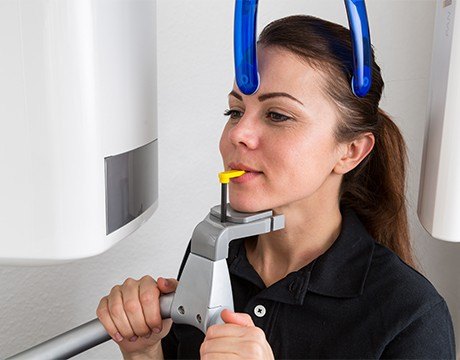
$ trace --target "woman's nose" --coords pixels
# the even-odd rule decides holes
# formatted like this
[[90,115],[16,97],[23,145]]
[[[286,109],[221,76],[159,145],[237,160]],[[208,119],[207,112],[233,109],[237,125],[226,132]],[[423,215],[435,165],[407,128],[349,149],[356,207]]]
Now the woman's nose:
[[255,115],[245,114],[238,122],[238,123],[231,128],[229,132],[229,137],[232,144],[236,146],[241,146],[245,147],[249,149],[254,149],[258,147],[260,140],[260,127],[258,123]]

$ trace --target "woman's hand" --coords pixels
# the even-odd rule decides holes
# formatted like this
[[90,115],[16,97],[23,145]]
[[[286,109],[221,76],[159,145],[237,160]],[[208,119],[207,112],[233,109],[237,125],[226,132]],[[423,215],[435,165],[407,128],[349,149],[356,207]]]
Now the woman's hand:
[[232,312],[226,309],[222,312],[221,316],[225,323],[221,325],[214,325],[208,328],[204,342],[201,346],[200,353],[202,360],[217,359],[239,359],[274,359],[272,350],[266,339],[265,334],[261,329],[255,326],[251,318],[248,314]]
[[97,309],[97,315],[107,332],[117,343],[125,357],[132,357],[157,354],[161,349],[160,340],[169,332],[171,325],[171,320],[161,320],[159,297],[163,294],[175,292],[178,282],[174,279],[159,278],[157,283],[151,276],[145,276],[138,280],[128,279],[121,285],[114,286],[109,295],[102,298]]

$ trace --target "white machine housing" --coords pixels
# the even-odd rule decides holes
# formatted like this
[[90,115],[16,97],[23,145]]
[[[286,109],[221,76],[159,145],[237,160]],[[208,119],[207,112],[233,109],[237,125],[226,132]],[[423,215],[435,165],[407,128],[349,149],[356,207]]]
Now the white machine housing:
[[447,241],[460,242],[460,23],[459,12],[456,0],[437,0],[430,88],[429,105],[429,116],[425,136],[424,152],[418,206],[418,213],[421,224],[435,238]]
[[101,253],[131,233],[150,217],[157,207],[158,189],[156,83],[156,0],[0,0],[0,162],[1,166],[0,187],[0,264],[48,264],[93,256]]

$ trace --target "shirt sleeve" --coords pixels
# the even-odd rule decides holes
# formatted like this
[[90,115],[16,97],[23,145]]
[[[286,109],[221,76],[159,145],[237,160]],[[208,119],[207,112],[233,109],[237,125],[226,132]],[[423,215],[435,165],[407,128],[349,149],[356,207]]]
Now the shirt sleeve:
[[[167,335],[161,340],[161,344],[163,353],[165,359],[178,359],[178,350],[179,342],[173,328],[175,324],[173,324],[171,329]],[[185,265],[191,251],[191,243],[190,241],[186,250],[180,266],[177,278],[179,281]]]
[[455,359],[455,340],[453,327],[451,317],[445,301],[442,300],[431,308],[421,316],[412,322],[393,339],[386,347],[381,357],[383,359]]
[[171,329],[167,335],[161,340],[161,344],[163,352],[163,355],[164,359],[177,359],[178,357],[177,353],[178,351],[178,341],[173,330]]

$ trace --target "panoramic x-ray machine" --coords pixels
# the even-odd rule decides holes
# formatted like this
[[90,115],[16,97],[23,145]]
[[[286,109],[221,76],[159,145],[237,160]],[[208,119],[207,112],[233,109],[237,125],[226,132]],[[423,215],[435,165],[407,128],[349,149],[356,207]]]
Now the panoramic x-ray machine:
[[[130,232],[153,211],[157,197],[156,134],[154,100],[155,75],[154,70],[154,2],[94,2],[76,0],[63,3],[36,2],[28,8],[17,7],[19,23],[15,25],[20,29],[37,14],[43,15],[31,23],[50,28],[43,34],[38,46],[43,58],[39,65],[26,63],[23,47],[32,47],[36,29],[26,29],[27,37],[17,36],[24,43],[17,55],[21,61],[17,75],[22,81],[18,94],[22,111],[18,127],[23,131],[33,122],[36,129],[41,129],[46,138],[36,140],[31,132],[27,140],[33,142],[21,153],[28,166],[35,166],[32,175],[40,180],[40,186],[48,182],[45,194],[39,193],[28,219],[39,228],[44,221],[42,236],[32,251],[24,253],[17,246],[6,257],[22,262],[51,261],[94,255]],[[284,217],[268,211],[252,214],[239,213],[227,206],[227,184],[232,177],[245,175],[243,170],[220,173],[222,188],[221,206],[214,206],[203,221],[196,226],[191,241],[191,251],[176,292],[160,297],[162,318],[171,317],[174,322],[189,324],[205,332],[209,326],[222,322],[220,314],[224,308],[233,309],[231,285],[226,261],[230,240],[278,230],[284,228]],[[256,38],[257,0],[237,0],[235,10],[235,66],[237,83],[243,93],[254,94],[259,86],[256,52]],[[13,359],[35,359],[68,358],[111,338],[96,319],[17,355]],[[354,72],[351,86],[356,96],[365,96],[371,85],[370,62],[370,38],[364,1],[346,1],[354,48]],[[71,250],[57,240],[78,227],[74,240],[90,235],[90,242]],[[37,120],[29,110],[27,102],[35,96],[47,105]],[[11,235],[30,243],[34,238],[34,232],[16,235],[13,224],[9,227]],[[19,77],[21,69],[31,76],[42,76],[39,82],[28,82]],[[43,216],[35,219],[42,207],[40,201],[50,201]],[[31,184],[28,196],[39,190],[39,185]],[[47,249],[40,248],[39,241],[47,242]],[[33,149],[46,144],[35,156]],[[67,15],[66,21],[59,21],[61,13]],[[65,211],[68,206],[75,207],[69,215]],[[92,233],[82,233],[88,226]],[[71,73],[66,67],[67,61],[71,66]],[[23,175],[19,168],[16,177]]]
[[[155,0],[110,2],[99,0],[77,0],[62,2],[17,0],[1,4],[0,39],[8,48],[10,56],[2,59],[1,73],[0,97],[7,100],[1,110],[0,117],[8,120],[8,132],[0,132],[1,159],[9,174],[0,180],[1,194],[6,203],[0,211],[1,227],[7,235],[0,240],[0,261],[4,263],[34,264],[64,261],[98,254],[139,227],[154,211],[157,201],[157,160],[155,46]],[[268,211],[252,214],[239,213],[227,206],[226,185],[232,177],[241,176],[244,172],[233,171],[220,174],[222,197],[220,206],[215,206],[193,232],[191,252],[176,293],[160,297],[162,317],[172,317],[174,322],[190,324],[205,332],[210,325],[221,322],[220,313],[224,308],[234,309],[226,258],[230,240],[278,230],[284,227],[284,217]],[[446,135],[442,129],[458,133],[459,127],[452,119],[459,102],[458,82],[460,67],[455,68],[460,52],[452,37],[460,38],[458,27],[454,27],[455,1],[442,0],[438,2],[435,48],[441,40],[437,61],[443,66],[441,76],[433,77],[432,104],[431,120],[438,120],[435,133],[427,143],[425,177],[432,175],[431,165],[450,160],[449,150],[439,145]],[[237,84],[244,94],[256,93],[259,85],[255,42],[256,36],[257,0],[236,0],[235,17],[235,67]],[[455,221],[440,223],[435,219],[439,211],[460,210],[460,190],[453,185],[460,173],[436,165],[435,180],[425,181],[420,208],[422,222],[428,230],[438,231],[444,225],[449,227],[446,239],[460,241],[460,229]],[[37,359],[68,358],[110,339],[96,318],[90,322],[12,357],[16,359]],[[370,37],[364,0],[345,0],[354,49],[354,66],[351,86],[356,96],[365,96],[371,86]],[[451,208],[438,206],[438,192],[432,195],[432,184],[439,186],[447,176],[448,191],[456,202],[450,202]]]

